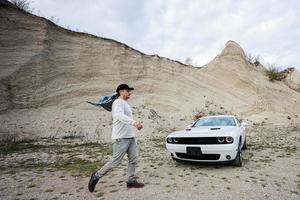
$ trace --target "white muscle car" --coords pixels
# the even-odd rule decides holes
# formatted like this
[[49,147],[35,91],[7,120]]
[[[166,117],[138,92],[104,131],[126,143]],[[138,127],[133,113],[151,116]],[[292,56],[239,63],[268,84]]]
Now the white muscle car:
[[236,166],[242,166],[242,155],[241,153],[242,149],[246,149],[246,142],[245,129],[246,123],[241,124],[233,115],[219,115],[217,116],[209,116],[201,118],[191,125],[190,125],[184,130],[180,131],[176,131],[168,135],[166,139],[166,149],[170,152],[173,159],[179,161],[181,160],[186,161],[209,162],[229,162]]

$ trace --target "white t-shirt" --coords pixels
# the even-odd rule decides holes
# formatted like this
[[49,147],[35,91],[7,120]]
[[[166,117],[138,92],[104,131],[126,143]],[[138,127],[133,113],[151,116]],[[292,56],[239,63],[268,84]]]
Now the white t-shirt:
[[133,126],[134,122],[132,114],[132,110],[130,106],[125,100],[118,98],[113,102],[112,107],[113,126],[112,127],[112,139],[125,138],[130,138],[134,137]]

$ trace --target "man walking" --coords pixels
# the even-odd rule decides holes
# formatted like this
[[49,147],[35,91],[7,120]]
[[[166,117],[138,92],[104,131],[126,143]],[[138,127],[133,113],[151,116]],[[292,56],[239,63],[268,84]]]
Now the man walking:
[[122,160],[127,152],[128,158],[128,173],[127,188],[139,188],[144,187],[144,184],[137,181],[135,177],[135,169],[137,164],[138,156],[138,150],[136,141],[134,135],[133,130],[133,126],[140,130],[144,127],[140,122],[133,120],[132,111],[130,105],[126,102],[130,97],[131,91],[135,89],[130,87],[126,84],[121,84],[117,87],[116,91],[119,97],[113,102],[112,107],[112,112],[113,122],[112,131],[113,151],[113,155],[112,159],[108,162],[99,170],[93,173],[91,176],[88,186],[89,191],[92,192],[94,191],[96,185],[101,177],[102,177],[109,171],[120,164]]

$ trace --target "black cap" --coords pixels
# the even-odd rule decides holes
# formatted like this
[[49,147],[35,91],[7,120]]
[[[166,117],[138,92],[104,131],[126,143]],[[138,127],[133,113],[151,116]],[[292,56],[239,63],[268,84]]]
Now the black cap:
[[134,88],[130,87],[126,84],[121,84],[117,87],[116,91],[119,95],[119,91],[122,90],[126,89],[127,90],[134,90]]

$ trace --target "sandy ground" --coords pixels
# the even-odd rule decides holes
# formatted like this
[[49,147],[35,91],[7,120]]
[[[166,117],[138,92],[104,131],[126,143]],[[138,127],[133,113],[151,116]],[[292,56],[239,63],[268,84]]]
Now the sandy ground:
[[[33,142],[41,146],[30,146],[30,148],[1,149],[0,199],[12,199],[281,199],[300,199],[300,173],[299,169],[300,161],[300,155],[299,146],[300,142],[299,127],[273,127],[261,126],[248,128],[247,138],[249,146],[243,153],[244,162],[242,167],[234,167],[229,165],[181,163],[172,160],[164,146],[163,136],[155,135],[149,139],[138,138],[140,149],[140,161],[137,174],[139,180],[147,184],[141,189],[129,189],[125,187],[127,163],[126,157],[120,166],[114,169],[101,179],[94,193],[90,193],[87,189],[87,184],[89,180],[89,172],[97,166],[100,166],[111,157],[110,144],[99,146],[90,145],[67,148],[75,143],[70,139],[66,140],[62,145],[51,148],[45,148],[55,144],[62,143],[62,141],[54,141]],[[74,157],[81,158],[96,165],[92,166],[83,165],[81,170],[76,160],[68,166],[57,166],[52,163],[59,163]],[[36,163],[46,163],[40,166]]]

